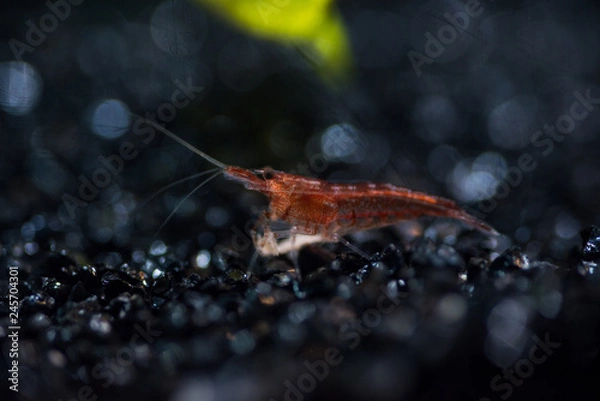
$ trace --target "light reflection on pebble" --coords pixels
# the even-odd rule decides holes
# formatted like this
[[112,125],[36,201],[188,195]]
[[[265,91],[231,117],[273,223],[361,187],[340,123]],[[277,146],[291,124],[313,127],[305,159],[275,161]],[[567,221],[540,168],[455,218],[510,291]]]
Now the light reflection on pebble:
[[31,64],[24,62],[5,62],[0,64],[0,108],[10,114],[17,116],[22,116],[27,114],[35,108],[42,94],[42,80],[35,68]]
[[466,314],[467,310],[467,306],[466,302],[462,296],[456,294],[452,294],[446,296],[440,300],[436,307],[436,311],[442,319],[450,323],[456,322],[461,320]]
[[245,329],[236,333],[231,340],[231,347],[232,351],[239,355],[243,355],[248,353],[254,349],[256,342],[251,332]]
[[163,241],[159,240],[155,240],[151,245],[150,247],[149,254],[153,256],[157,256],[164,255],[167,251],[167,247]]
[[62,195],[62,190],[67,179],[67,173],[63,168],[54,158],[40,157],[33,155],[28,159],[29,169],[33,178],[33,181],[39,189],[53,196],[58,196]]
[[26,243],[24,248],[26,253],[31,256],[32,255],[36,254],[39,250],[39,246],[37,242],[30,242]]
[[343,123],[330,126],[324,132],[321,137],[321,149],[324,155],[331,160],[340,161],[351,164],[360,163],[365,157],[365,145],[361,136],[355,127],[347,123]]
[[563,239],[569,239],[575,237],[579,232],[582,228],[580,222],[567,212],[562,211],[557,217],[555,224],[555,231],[557,236]]
[[291,305],[288,314],[289,319],[294,323],[298,324],[311,317],[315,313],[316,309],[315,305],[311,303],[303,303],[299,302]]
[[137,263],[143,263],[144,261],[146,256],[144,251],[140,249],[135,249],[132,253],[132,260]]
[[103,243],[107,243],[111,240],[113,236],[113,230],[107,227],[100,227],[93,233],[92,234],[93,238],[98,242]]
[[505,159],[501,154],[494,152],[486,152],[479,155],[471,164],[466,160],[459,162],[452,171],[448,181],[449,189],[455,197],[464,202],[474,202],[490,198],[494,196],[497,189],[506,175],[508,170],[508,165]]
[[483,171],[473,171],[467,162],[460,162],[453,171],[449,187],[450,190],[457,199],[464,202],[474,202],[488,198],[494,195],[495,191],[500,182],[490,173]]
[[540,313],[544,316],[549,319],[555,319],[560,310],[563,302],[563,297],[561,293],[557,290],[552,290],[542,296],[540,300],[539,309]]
[[527,227],[519,227],[515,232],[514,236],[516,241],[524,243],[528,241],[530,241],[529,240],[531,236],[531,230]]
[[98,136],[108,139],[118,138],[128,131],[131,118],[129,108],[122,101],[115,99],[106,99],[95,104],[91,111],[90,128]]
[[195,377],[192,379],[186,379],[181,381],[176,389],[172,398],[173,401],[193,401],[198,400],[209,401],[213,401],[217,400],[216,392],[214,383],[206,379],[200,379]]
[[473,171],[478,172],[485,172],[489,173],[499,180],[505,178],[508,168],[507,163],[505,159],[500,153],[494,152],[485,152],[480,155],[473,161],[472,166]]
[[280,338],[285,342],[292,344],[298,344],[302,342],[306,336],[306,325],[295,324],[288,322],[284,322],[279,323],[277,328],[277,332]]
[[206,220],[208,224],[214,227],[222,227],[228,223],[229,219],[229,212],[225,208],[219,207],[209,207],[206,213]]
[[200,268],[203,269],[207,268],[209,265],[211,260],[211,256],[210,252],[206,250],[201,250],[203,251],[198,252],[195,258],[195,265]]
[[539,123],[536,118],[538,107],[536,98],[532,96],[518,96],[502,103],[496,106],[490,114],[487,121],[488,134],[492,142],[497,146],[504,149],[517,150],[526,147],[531,141],[533,133],[538,129]]
[[30,222],[25,222],[21,227],[21,235],[24,240],[29,241],[33,240],[35,237],[35,228],[34,224]]
[[502,367],[506,367],[513,363],[515,359],[519,356],[527,340],[529,332],[527,329],[528,311],[525,305],[521,302],[514,299],[507,299],[502,301],[492,309],[487,320],[488,336],[486,340],[486,354],[490,360],[498,366]]

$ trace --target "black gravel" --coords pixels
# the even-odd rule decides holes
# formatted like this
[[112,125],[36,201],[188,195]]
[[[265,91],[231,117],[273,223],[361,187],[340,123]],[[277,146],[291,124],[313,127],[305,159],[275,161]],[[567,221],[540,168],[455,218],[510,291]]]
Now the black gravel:
[[[126,399],[133,397],[152,400],[382,399],[522,399],[593,399],[600,346],[599,227],[590,227],[582,232],[582,244],[565,266],[530,259],[515,246],[492,258],[495,241],[474,232],[462,232],[454,239],[437,235],[385,247],[367,260],[334,246],[330,257],[317,248],[303,251],[300,259],[305,279],[297,283],[291,263],[285,259],[259,260],[249,281],[232,260],[222,267],[211,265],[208,272],[190,264],[193,253],[181,258],[171,246],[137,260],[128,255],[101,254],[92,262],[76,261],[81,256],[56,245],[36,241],[41,251],[32,256],[20,254],[22,243],[6,244],[2,262],[19,267],[20,309],[20,394],[26,399],[41,399],[50,393],[56,399]],[[3,271],[2,310],[7,310],[7,273]],[[2,327],[9,327],[8,317],[3,313]]]

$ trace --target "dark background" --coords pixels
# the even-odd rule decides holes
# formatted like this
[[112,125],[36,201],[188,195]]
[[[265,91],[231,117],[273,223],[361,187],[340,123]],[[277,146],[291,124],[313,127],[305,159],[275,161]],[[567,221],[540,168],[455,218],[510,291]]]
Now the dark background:
[[[483,248],[488,261],[516,244],[530,260],[550,261],[560,269],[559,281],[578,269],[582,229],[600,221],[600,104],[595,106],[565,139],[536,146],[531,141],[544,124],[555,124],[577,99],[576,92],[600,99],[600,8],[592,1],[480,1],[483,13],[419,75],[407,57],[411,50],[424,53],[425,35],[445,25],[443,13],[461,10],[461,1],[339,1],[337,5],[343,17],[354,56],[354,74],[346,80],[320,77],[306,58],[292,48],[249,36],[197,5],[178,1],[86,1],[72,9],[69,17],[18,62],[9,44],[14,39],[25,42],[29,20],[36,22],[49,10],[43,2],[3,2],[0,17],[0,241],[2,265],[18,263],[24,271],[21,281],[34,283],[23,293],[29,297],[42,289],[42,277],[59,279],[48,260],[60,253],[73,262],[56,262],[58,267],[92,265],[99,269],[148,265],[147,256],[170,255],[157,262],[167,270],[170,263],[203,265],[201,279],[230,273],[231,266],[245,271],[253,249],[235,249],[225,261],[214,254],[215,246],[232,247],[236,227],[245,228],[265,200],[219,177],[188,199],[158,234],[154,234],[181,199],[198,184],[187,181],[144,204],[150,194],[175,180],[214,167],[175,142],[158,135],[146,145],[128,126],[123,110],[138,114],[153,113],[170,100],[179,80],[204,88],[166,127],[224,163],[248,167],[270,166],[339,181],[361,180],[391,183],[454,199],[465,209],[492,225],[503,235],[489,243],[475,240],[470,246]],[[508,299],[502,290],[468,306],[473,329],[463,331],[454,352],[415,367],[422,351],[411,342],[391,341],[389,346],[404,357],[382,360],[367,347],[333,379],[324,383],[317,394],[341,394],[386,399],[407,396],[424,399],[443,395],[427,387],[454,388],[450,365],[461,358],[456,349],[469,350],[476,356],[469,371],[482,374],[467,394],[449,390],[448,398],[491,396],[489,381],[500,369],[483,353],[486,321],[493,307]],[[77,366],[92,366],[101,356],[78,359],[50,341],[34,351],[36,364],[20,373],[36,378],[24,394],[34,400],[44,388],[69,398],[81,383],[90,383]],[[188,400],[179,389],[182,372],[212,370],[193,390],[221,393],[223,383],[245,383],[244,369],[224,355],[206,364],[186,362],[152,374],[169,378],[157,390],[138,377],[121,383],[123,396],[146,386],[148,397]],[[572,329],[585,332],[586,364],[564,353],[549,369],[551,379],[559,376],[560,363],[586,371],[598,354],[598,280],[574,292],[590,303],[557,321],[547,315],[542,327],[566,327],[571,318],[587,322]],[[85,205],[71,214],[65,204],[65,194],[77,197],[82,175],[90,179],[102,164],[98,156],[110,157],[128,140],[139,152]],[[412,230],[433,239],[443,222],[429,220],[384,231],[364,249],[374,254]],[[53,386],[40,361],[57,348],[67,355],[59,385]],[[509,173],[523,154],[530,154],[537,167],[511,184]],[[546,376],[536,373],[518,396],[538,398]],[[271,344],[272,360],[264,356],[259,369],[276,369],[288,353]],[[59,296],[54,296],[58,304],[45,313],[57,328],[61,326]],[[103,119],[94,120],[95,109],[116,106]],[[303,270],[311,272],[322,264],[307,256]],[[154,298],[149,292],[146,299],[155,314],[164,313]],[[358,384],[348,384],[352,377],[365,375],[368,366],[375,372]],[[309,168],[315,154],[327,163],[324,169]],[[413,378],[390,386],[399,371]],[[84,279],[79,277],[61,280],[70,289]],[[528,329],[543,339],[544,332],[528,320]],[[226,395],[215,399],[241,399],[244,390]],[[246,287],[233,286],[233,292],[249,297]],[[438,366],[445,366],[446,381],[436,377]],[[125,327],[120,338],[130,338],[131,326]],[[566,395],[553,388],[544,397]],[[562,283],[557,289],[564,300],[568,295]],[[24,316],[35,316],[36,310],[23,309]],[[260,310],[248,320],[261,321]],[[175,339],[163,346],[183,345]],[[247,390],[259,400],[262,392]],[[359,244],[373,239],[357,236]],[[162,302],[178,298],[170,293]],[[318,302],[332,301],[325,294]]]

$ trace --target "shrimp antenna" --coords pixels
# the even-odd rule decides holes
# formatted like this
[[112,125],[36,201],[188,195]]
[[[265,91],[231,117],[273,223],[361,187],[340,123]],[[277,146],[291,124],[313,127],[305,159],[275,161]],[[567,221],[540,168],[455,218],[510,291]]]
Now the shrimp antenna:
[[161,132],[177,142],[188,149],[197,154],[209,162],[218,167],[224,169],[228,166],[205,153],[195,147],[172,132],[163,127],[159,124],[147,118],[135,114],[131,114],[134,116],[141,119],[148,124]]
[[213,174],[202,182],[191,191],[180,201],[169,215],[154,234],[154,236],[158,235],[158,234],[164,227],[177,211],[188,198],[196,192],[203,186],[210,181],[222,173],[222,171],[218,171]]
[[142,208],[149,202],[154,199],[159,195],[169,189],[175,186],[180,184],[200,177],[204,175],[211,174],[221,170],[217,168],[213,168],[199,173],[196,173],[187,177],[180,179],[169,184],[159,189],[143,201],[141,206]]

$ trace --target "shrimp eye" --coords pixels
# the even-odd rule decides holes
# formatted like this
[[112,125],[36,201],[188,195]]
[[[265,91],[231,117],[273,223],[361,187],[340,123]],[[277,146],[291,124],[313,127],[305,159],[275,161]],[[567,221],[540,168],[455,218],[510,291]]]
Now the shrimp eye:
[[263,171],[263,179],[268,180],[270,180],[274,178],[274,173],[272,169],[270,168],[265,168]]
[[275,170],[269,167],[263,167],[265,168],[252,170],[252,172],[255,176],[256,178],[264,181],[268,181],[274,179],[275,177]]

